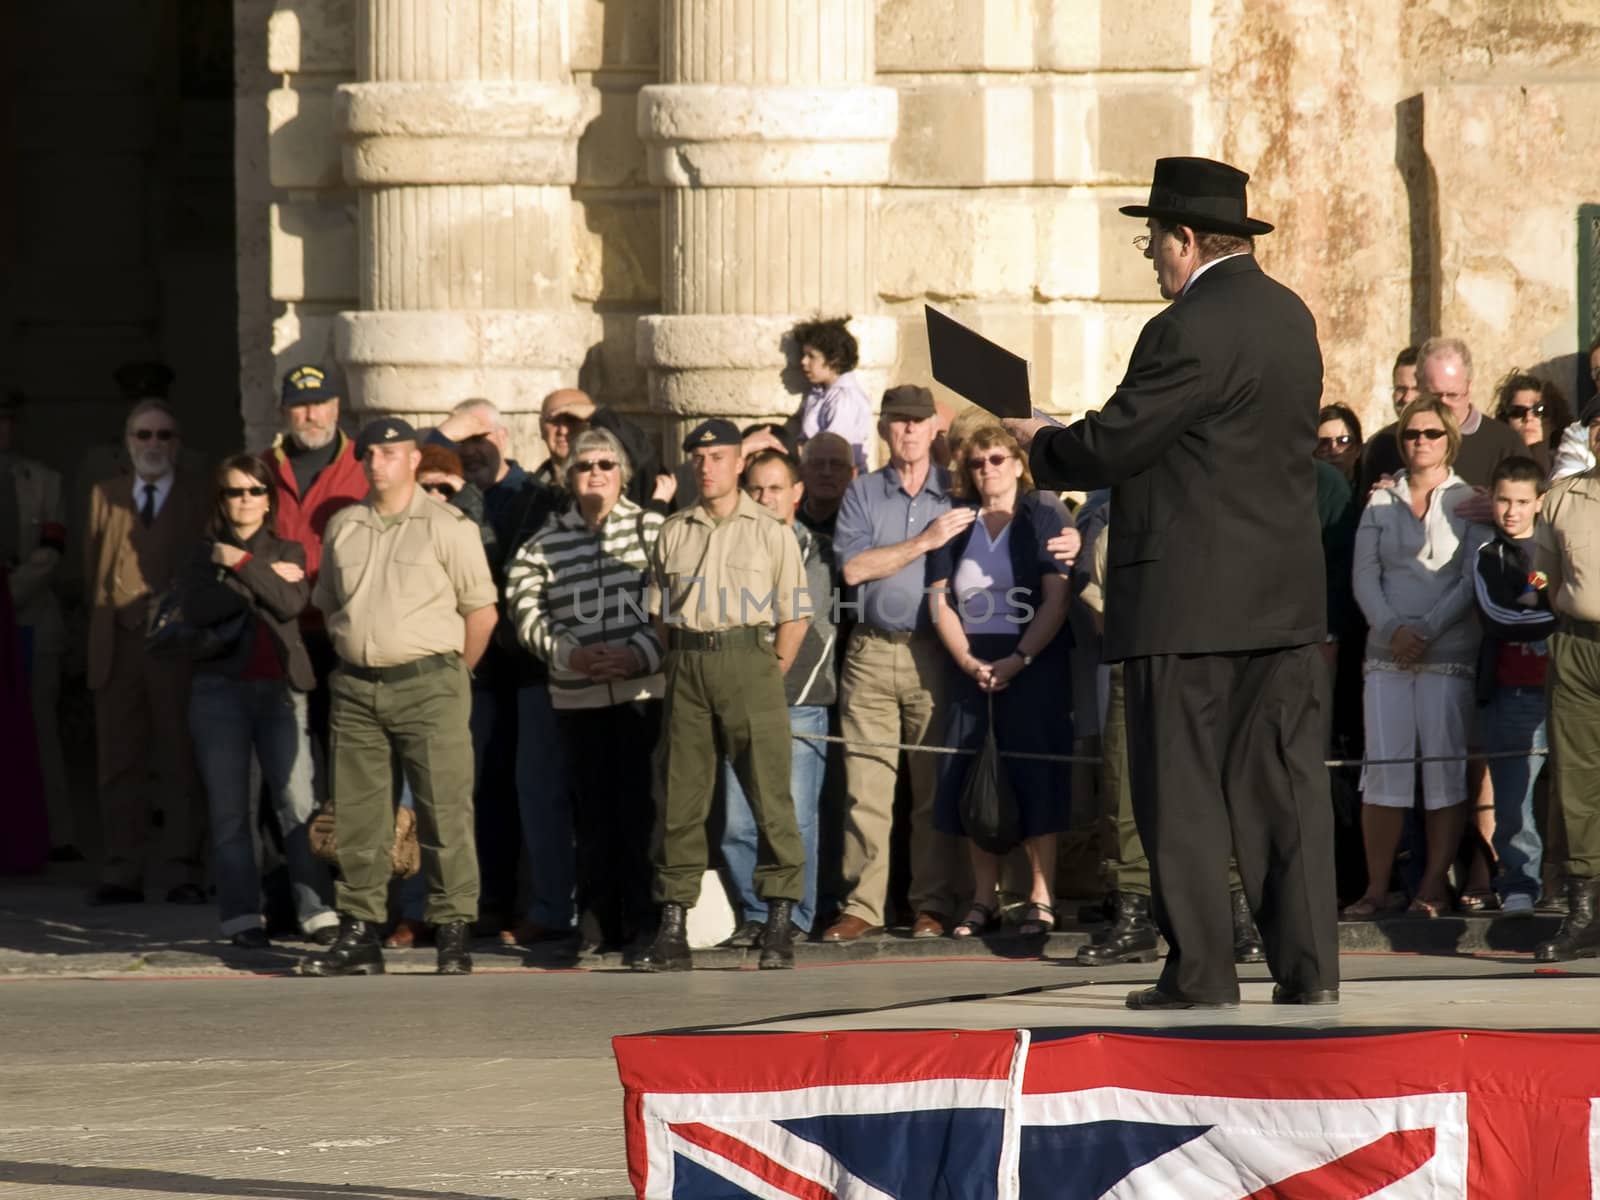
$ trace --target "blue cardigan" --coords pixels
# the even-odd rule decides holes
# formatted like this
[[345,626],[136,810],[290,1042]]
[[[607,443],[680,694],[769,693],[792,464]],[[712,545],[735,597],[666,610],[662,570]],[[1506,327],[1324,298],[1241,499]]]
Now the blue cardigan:
[[[1068,521],[1057,508],[1045,503],[1036,492],[1020,496],[1010,528],[1008,547],[1013,576],[1013,587],[1027,592],[1027,603],[1037,609],[1042,602],[1042,580],[1047,575],[1068,575],[1070,568],[1056,560],[1046,547],[1048,540],[1064,530]],[[928,554],[925,578],[927,584],[951,579],[978,525],[976,521],[944,546]],[[976,509],[977,505],[969,502],[963,506]]]

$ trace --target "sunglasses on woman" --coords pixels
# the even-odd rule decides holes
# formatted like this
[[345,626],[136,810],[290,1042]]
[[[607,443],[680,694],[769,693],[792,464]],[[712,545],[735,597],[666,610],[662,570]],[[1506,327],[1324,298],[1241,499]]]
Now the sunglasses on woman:
[[155,429],[139,429],[131,431],[133,437],[141,441],[147,441],[153,438],[164,442],[173,439],[176,435],[175,431],[169,428]]
[[1010,460],[1011,455],[1001,452],[997,452],[986,455],[980,455],[968,458],[967,463],[969,470],[977,470],[986,464],[996,467],[1001,466]]
[[1353,441],[1353,435],[1346,434],[1329,437],[1319,437],[1317,443],[1319,449],[1342,449],[1348,447]]
[[459,489],[447,482],[426,482],[421,485],[424,491],[442,496],[446,499],[454,498]]
[[1531,416],[1543,418],[1546,411],[1546,405],[1541,402],[1530,406],[1514,405],[1507,406],[1505,412],[1508,420],[1523,420]]
[[616,460],[608,459],[597,459],[593,460],[581,460],[574,463],[573,468],[576,473],[585,474],[596,470],[608,473],[618,468],[619,464]]
[[244,487],[226,487],[221,489],[222,495],[228,499],[235,500],[247,497],[258,498],[265,497],[268,493],[268,487],[259,485]]
[[1403,432],[1402,437],[1405,442],[1414,442],[1424,438],[1430,441],[1436,441],[1446,437],[1446,431],[1442,429],[1430,428],[1426,429],[1408,429]]

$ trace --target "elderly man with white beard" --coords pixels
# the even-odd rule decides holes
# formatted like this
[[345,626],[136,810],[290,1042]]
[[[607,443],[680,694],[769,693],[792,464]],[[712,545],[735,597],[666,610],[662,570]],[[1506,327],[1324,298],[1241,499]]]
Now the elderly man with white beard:
[[211,504],[205,482],[177,468],[181,446],[178,418],[162,401],[143,401],[131,409],[125,425],[125,444],[133,469],[95,484],[90,497],[85,562],[86,600],[89,608],[88,681],[95,700],[99,794],[104,850],[100,883],[88,898],[92,904],[132,903],[144,900],[146,842],[151,824],[145,781],[153,758],[160,776],[163,850],[169,873],[169,902],[205,904],[201,860],[205,829],[200,806],[203,802],[187,722],[190,676],[188,663],[150,658],[145,649],[145,626],[155,597],[170,586],[199,537]]

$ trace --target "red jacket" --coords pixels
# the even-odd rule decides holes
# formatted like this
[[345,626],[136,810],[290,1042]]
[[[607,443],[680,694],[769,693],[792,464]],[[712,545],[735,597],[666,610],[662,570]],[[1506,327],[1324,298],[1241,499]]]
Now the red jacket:
[[[282,446],[281,436],[262,457],[274,470],[277,488],[276,534],[280,539],[298,541],[305,549],[308,580],[314,589],[319,570],[324,532],[331,517],[340,510],[365,499],[369,489],[363,470],[355,455],[352,441],[341,430],[338,451],[331,464],[318,475],[306,496],[299,496],[294,475]],[[308,605],[301,621],[316,626],[322,625],[321,614]]]

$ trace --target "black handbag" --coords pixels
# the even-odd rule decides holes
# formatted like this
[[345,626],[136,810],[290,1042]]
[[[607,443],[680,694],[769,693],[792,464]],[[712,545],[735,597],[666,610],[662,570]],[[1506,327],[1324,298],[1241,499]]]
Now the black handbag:
[[992,854],[1005,855],[1022,841],[1021,814],[1004,765],[1000,758],[994,730],[994,698],[992,692],[988,698],[989,721],[983,745],[969,768],[963,787],[959,813],[963,831],[981,849]]
[[190,614],[181,579],[155,598],[146,627],[145,649],[153,658],[200,663],[217,661],[231,655],[249,631],[252,612],[247,604],[207,622],[196,620]]

